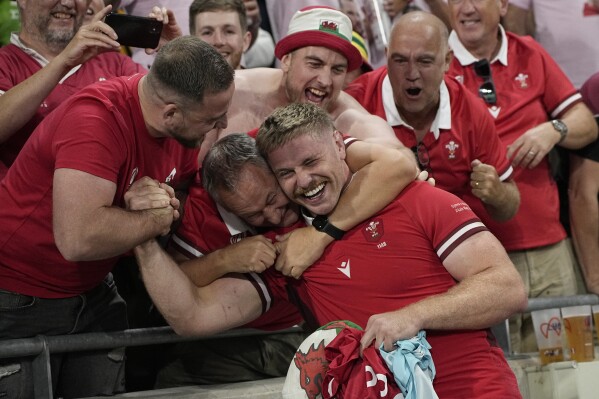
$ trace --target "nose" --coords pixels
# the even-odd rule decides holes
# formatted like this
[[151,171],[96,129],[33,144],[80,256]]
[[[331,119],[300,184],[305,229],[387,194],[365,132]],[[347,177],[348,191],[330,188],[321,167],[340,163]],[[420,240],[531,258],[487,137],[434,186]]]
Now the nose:
[[309,187],[311,183],[312,179],[309,173],[305,172],[306,171],[298,170],[300,171],[296,171],[296,183],[298,187],[303,189]]
[[330,69],[328,68],[321,68],[318,74],[318,75],[317,79],[320,84],[325,87],[329,87],[332,83],[332,76],[331,78],[332,73]]
[[215,124],[215,128],[224,129],[226,129],[228,125],[228,119],[227,115],[225,115],[219,119]]
[[406,68],[406,79],[412,82],[417,80],[420,76],[419,70],[416,63],[412,61],[408,61]]
[[472,12],[474,9],[474,1],[472,0],[463,0],[459,3],[460,11],[462,12],[469,13],[467,12]]
[[264,208],[263,213],[265,220],[269,223],[267,224],[275,226],[280,224],[281,222],[282,213],[280,209],[280,208],[273,207],[271,206],[266,206],[268,207]]
[[214,32],[213,41],[213,45],[216,46],[220,46],[224,45],[224,33],[217,29]]

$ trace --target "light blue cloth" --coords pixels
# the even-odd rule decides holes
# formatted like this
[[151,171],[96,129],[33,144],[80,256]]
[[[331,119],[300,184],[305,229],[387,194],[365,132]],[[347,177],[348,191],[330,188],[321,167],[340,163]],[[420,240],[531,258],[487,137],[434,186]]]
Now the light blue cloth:
[[386,352],[381,344],[380,353],[391,372],[405,399],[439,399],[433,387],[433,382],[436,372],[432,357],[429,350],[431,347],[427,340],[425,331],[421,330],[418,335],[410,339],[397,341],[396,344],[397,348],[390,352]]

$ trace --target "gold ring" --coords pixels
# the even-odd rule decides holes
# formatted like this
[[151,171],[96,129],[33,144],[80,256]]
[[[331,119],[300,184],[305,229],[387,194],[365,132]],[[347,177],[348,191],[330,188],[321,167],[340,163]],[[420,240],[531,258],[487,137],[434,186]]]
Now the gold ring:
[[475,187],[478,187],[479,186],[479,182],[477,180],[475,183]]
[[532,156],[534,156],[536,153],[533,151],[531,150],[527,153],[530,154]]

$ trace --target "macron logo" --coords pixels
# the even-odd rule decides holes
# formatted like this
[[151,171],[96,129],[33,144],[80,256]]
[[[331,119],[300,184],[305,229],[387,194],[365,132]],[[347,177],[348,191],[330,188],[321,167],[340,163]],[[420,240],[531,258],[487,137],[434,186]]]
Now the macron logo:
[[498,119],[497,118],[501,110],[501,107],[493,106],[490,109],[489,107],[489,112],[490,112],[494,119]]
[[337,269],[340,271],[349,278],[351,278],[350,271],[350,261],[348,258],[347,262],[343,262],[341,263],[341,267]]

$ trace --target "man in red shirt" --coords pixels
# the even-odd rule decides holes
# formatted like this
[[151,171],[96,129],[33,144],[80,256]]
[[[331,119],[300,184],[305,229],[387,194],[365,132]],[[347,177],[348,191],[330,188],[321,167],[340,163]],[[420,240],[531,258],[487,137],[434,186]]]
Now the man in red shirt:
[[[557,186],[551,175],[547,154],[556,144],[571,149],[578,148],[597,138],[597,127],[588,109],[581,101],[580,95],[551,57],[531,38],[517,36],[505,31],[499,22],[507,10],[508,0],[481,0],[476,2],[467,0],[449,0],[449,6],[453,29],[448,41],[455,55],[447,75],[459,80],[472,92],[480,96],[494,119],[498,134],[515,169],[515,179],[520,191],[520,208],[515,217],[508,221],[500,223],[488,219],[487,224],[505,247],[524,280],[530,297],[572,295],[577,293],[574,271],[575,260],[559,218],[559,204]],[[512,351],[536,351],[535,337],[529,315],[523,320],[519,317],[513,320]]]
[[455,80],[444,76],[451,60],[451,54],[447,44],[448,31],[443,22],[430,13],[416,11],[401,16],[392,29],[387,54],[387,65],[362,76],[345,90],[360,102],[368,111],[385,119],[393,128],[397,137],[404,145],[413,148],[421,165],[435,180],[437,187],[448,191],[463,199],[485,222],[490,218],[501,221],[507,220],[515,215],[519,204],[518,190],[512,179],[513,170],[506,155],[506,151],[496,133],[493,120],[480,101]]
[[[500,349],[490,341],[486,328],[525,308],[526,298],[521,280],[500,244],[463,201],[451,194],[421,182],[410,183],[393,202],[371,218],[346,232],[338,231],[338,239],[329,246],[320,260],[297,280],[286,278],[270,268],[260,275],[249,273],[244,278],[224,277],[201,289],[194,285],[154,241],[138,246],[135,251],[148,290],[161,312],[177,332],[183,334],[208,334],[240,325],[259,316],[267,303],[288,300],[299,306],[307,323],[314,327],[339,319],[350,319],[367,328],[361,346],[370,346],[373,341],[389,350],[395,341],[412,337],[421,329],[426,330],[437,372],[434,387],[440,397],[461,397],[466,391],[471,397],[484,398],[520,397],[516,381]],[[353,184],[342,139],[326,112],[312,104],[293,104],[275,111],[263,124],[257,137],[258,147],[264,153],[283,191],[291,199],[305,208],[305,218],[315,226],[327,226],[327,215],[335,208],[343,190]]]
[[95,15],[90,24],[82,25],[90,0],[79,0],[68,3],[54,2],[19,2],[21,30],[11,36],[11,44],[0,48],[0,118],[3,122],[0,126],[0,181],[13,163],[24,144],[40,121],[60,104],[84,87],[93,83],[119,76],[128,76],[145,70],[126,56],[118,53],[119,45],[115,40],[115,32],[101,20],[110,11],[110,7],[105,7]]
[[[153,192],[175,194],[167,185],[178,188],[192,178],[197,170],[197,149],[206,133],[213,128],[227,126],[226,112],[234,89],[232,69],[211,46],[194,37],[181,37],[162,48],[151,71],[147,75],[137,74],[91,85],[72,96],[41,122],[0,184],[0,292],[0,338],[5,339],[96,331],[112,331],[126,329],[125,307],[109,275],[118,258],[140,243],[169,231],[172,221],[178,217],[178,200],[169,197],[158,203],[159,208],[130,212],[131,185],[143,175]],[[57,396],[79,397],[114,393],[122,390],[122,354],[107,355],[104,350],[97,353],[59,358],[53,362]],[[26,397],[33,397],[33,387],[27,363],[13,360],[14,374],[0,378],[0,390],[15,398],[22,388]]]

